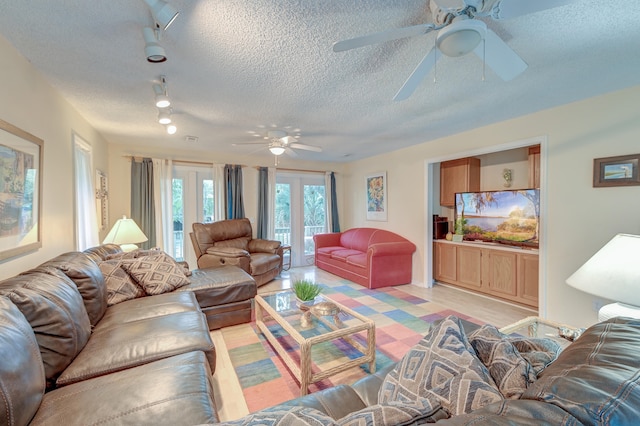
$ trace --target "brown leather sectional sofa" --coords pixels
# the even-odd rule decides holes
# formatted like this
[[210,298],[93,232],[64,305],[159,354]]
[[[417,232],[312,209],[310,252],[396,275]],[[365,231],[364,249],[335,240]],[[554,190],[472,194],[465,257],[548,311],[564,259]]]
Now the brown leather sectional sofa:
[[105,245],[82,252],[65,253],[35,268],[0,282],[0,425],[56,425],[123,424],[188,425],[217,422],[212,377],[216,362],[216,353],[208,329],[251,320],[251,299],[256,293],[255,283],[249,275],[235,267],[193,271],[190,285],[173,292],[138,298],[107,307],[106,286],[100,269],[94,261],[119,250],[118,246]]

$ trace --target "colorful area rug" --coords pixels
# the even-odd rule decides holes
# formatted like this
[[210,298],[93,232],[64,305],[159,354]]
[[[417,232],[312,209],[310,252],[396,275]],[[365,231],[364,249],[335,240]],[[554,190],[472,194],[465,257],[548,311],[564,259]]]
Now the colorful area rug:
[[[324,290],[323,294],[375,321],[376,325],[376,370],[380,369],[398,360],[427,333],[432,323],[449,315],[455,315],[462,319],[478,325],[484,324],[473,318],[412,295],[393,287],[371,290],[346,281],[338,281]],[[225,328],[221,330],[242,389],[249,411],[253,412],[300,396],[299,385],[279,356],[253,323]],[[325,343],[320,349],[314,346],[313,353],[314,371],[327,368],[359,355],[358,351],[340,340]],[[308,391],[313,392],[343,383],[349,384],[368,374],[368,364],[357,367],[311,385]],[[295,354],[296,347],[292,339],[282,330],[271,328],[274,335]],[[357,338],[365,341],[365,334]]]

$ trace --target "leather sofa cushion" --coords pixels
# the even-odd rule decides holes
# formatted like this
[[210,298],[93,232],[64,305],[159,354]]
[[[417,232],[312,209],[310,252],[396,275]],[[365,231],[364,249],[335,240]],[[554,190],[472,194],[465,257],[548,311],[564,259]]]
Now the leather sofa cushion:
[[257,293],[257,288],[255,280],[249,274],[239,267],[228,265],[223,267],[198,269],[193,270],[190,278],[191,282],[189,285],[177,289],[176,292],[193,292],[200,306],[204,308],[248,300],[254,297]]
[[504,426],[536,426],[581,425],[576,419],[559,407],[539,401],[527,400],[505,400],[503,401],[487,405],[470,413],[450,417],[449,419],[439,420],[437,424],[449,426],[477,426],[481,425]]
[[638,407],[640,407],[640,393],[637,388],[640,377],[640,358],[637,351],[640,346],[640,320],[617,317],[588,328],[575,342],[570,345],[539,375],[538,380],[525,391],[521,398],[544,401],[560,407],[585,424],[636,424],[638,420]]
[[117,372],[60,388],[45,394],[42,404],[31,425],[91,424],[165,425],[188,425],[216,423],[218,420],[215,408],[211,373],[205,356],[200,350],[174,356],[137,367]]
[[122,263],[125,259],[114,259],[100,262],[99,267],[104,277],[107,291],[107,302],[108,306],[112,306],[133,299],[146,296],[144,289],[130,276],[128,272],[121,267]]
[[0,360],[0,421],[1,425],[26,425],[35,414],[41,402],[45,389],[45,377],[37,341],[30,325],[17,307],[7,297],[0,297]]
[[84,253],[88,255],[94,262],[98,263],[105,260],[108,255],[122,252],[121,248],[118,244],[107,243],[84,250]]
[[264,253],[254,253],[251,255],[250,268],[250,272],[252,276],[258,276],[278,268],[280,264],[281,260],[280,256],[276,254]]
[[144,364],[178,354],[196,350],[206,352],[212,371],[215,370],[215,352],[205,317],[202,312],[191,312],[182,312],[134,321],[103,329],[98,326],[85,347],[58,378],[57,385],[62,386]]
[[113,327],[121,326],[121,324],[180,312],[200,311],[199,307],[194,294],[190,292],[172,292],[150,297],[143,297],[120,303],[109,307],[99,324],[95,327],[94,332],[104,330]]
[[43,361],[48,386],[52,386],[58,376],[72,361],[85,346],[91,334],[91,325],[81,296],[75,284],[65,275],[61,272],[56,276],[40,272],[32,272],[16,276],[0,282],[0,293],[6,296],[18,307],[33,329],[37,340]]
[[222,248],[234,248],[248,251],[248,244],[251,237],[241,237],[219,241],[214,242],[213,247]]
[[91,325],[95,325],[99,322],[107,308],[107,292],[103,276],[100,270],[96,264],[87,254],[80,252],[69,252],[60,255],[42,264],[41,266],[51,266],[60,270],[71,279],[76,285],[83,299],[85,306]]

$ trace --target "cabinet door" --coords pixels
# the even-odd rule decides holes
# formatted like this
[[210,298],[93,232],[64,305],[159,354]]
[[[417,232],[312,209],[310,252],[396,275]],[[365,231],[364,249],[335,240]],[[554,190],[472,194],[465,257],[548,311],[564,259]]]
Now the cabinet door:
[[522,302],[532,306],[538,307],[539,265],[538,255],[524,254],[518,255],[518,295]]
[[464,158],[461,159],[442,162],[440,166],[440,203],[442,206],[455,207],[455,192],[464,192],[479,191],[480,187],[480,160],[476,158]]
[[457,281],[459,285],[475,289],[479,289],[482,285],[482,251],[476,247],[471,247],[457,246]]
[[451,244],[438,243],[434,243],[434,259],[435,279],[444,282],[451,283],[455,283],[457,278],[456,273],[456,246]]
[[506,252],[495,250],[487,250],[489,255],[488,268],[488,284],[489,292],[498,296],[513,298],[517,296],[517,254],[510,252]]

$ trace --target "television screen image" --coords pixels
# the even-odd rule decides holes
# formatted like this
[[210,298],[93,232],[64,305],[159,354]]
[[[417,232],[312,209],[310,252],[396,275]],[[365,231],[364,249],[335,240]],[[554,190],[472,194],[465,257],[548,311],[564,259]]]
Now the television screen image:
[[456,234],[463,234],[464,240],[476,240],[488,242],[495,242],[519,246],[538,247],[538,237],[540,213],[539,196],[539,189],[474,192],[456,193],[455,198],[456,207],[454,221]]

